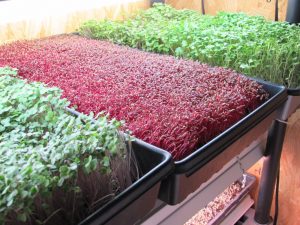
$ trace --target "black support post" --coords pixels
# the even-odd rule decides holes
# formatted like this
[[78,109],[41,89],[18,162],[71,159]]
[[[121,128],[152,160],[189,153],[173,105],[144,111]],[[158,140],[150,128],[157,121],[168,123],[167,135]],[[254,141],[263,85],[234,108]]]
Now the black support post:
[[271,206],[273,197],[276,180],[277,173],[279,169],[281,155],[282,149],[286,128],[286,122],[284,121],[275,120],[273,123],[268,136],[266,148],[266,154],[263,165],[262,174],[259,186],[259,192],[255,211],[255,215],[254,220],[259,224],[267,224],[271,222],[270,215]]
[[288,4],[286,17],[286,21],[290,23],[300,23],[300,1],[298,0],[288,0]]

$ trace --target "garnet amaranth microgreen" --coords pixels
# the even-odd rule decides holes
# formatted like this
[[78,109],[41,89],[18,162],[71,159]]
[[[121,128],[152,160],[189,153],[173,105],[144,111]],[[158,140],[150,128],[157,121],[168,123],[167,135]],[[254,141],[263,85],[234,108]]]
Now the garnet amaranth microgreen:
[[257,107],[267,98],[267,94],[258,83],[229,69],[213,67],[190,60],[177,59],[171,56],[153,54],[103,41],[94,40],[74,35],[62,35],[44,39],[29,41],[21,41],[5,45],[0,47],[0,65],[10,65],[18,68],[21,76],[32,81],[40,81],[52,86],[56,86],[64,90],[63,95],[74,105],[78,106],[78,111],[88,114],[92,112],[96,114],[102,111],[107,112],[112,117],[126,122],[124,129],[128,129],[138,138],[169,151],[176,160],[182,159],[231,126]]

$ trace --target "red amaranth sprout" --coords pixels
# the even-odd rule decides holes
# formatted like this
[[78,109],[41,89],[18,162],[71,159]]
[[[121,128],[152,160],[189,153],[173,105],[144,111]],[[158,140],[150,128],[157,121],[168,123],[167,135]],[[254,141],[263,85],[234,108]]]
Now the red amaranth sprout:
[[169,151],[176,161],[183,158],[231,126],[261,104],[268,96],[259,84],[228,69],[213,67],[193,61],[179,59],[169,56],[148,53],[116,45],[108,42],[92,40],[74,35],[63,35],[44,39],[31,41],[21,41],[6,45],[0,47],[0,66],[7,65],[18,68],[21,76],[32,81],[40,81],[52,86],[57,86],[64,90],[63,96],[69,99],[73,105],[78,105],[78,111],[85,113],[105,111],[119,120],[125,120],[127,127],[138,138]]

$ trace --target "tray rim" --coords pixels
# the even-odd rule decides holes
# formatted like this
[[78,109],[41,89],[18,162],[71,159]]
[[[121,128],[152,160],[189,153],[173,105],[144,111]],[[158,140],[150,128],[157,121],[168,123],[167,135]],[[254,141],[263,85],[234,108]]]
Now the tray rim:
[[300,96],[300,87],[296,87],[298,88],[287,88],[287,91],[288,95],[293,96]]
[[[160,155],[160,162],[156,165],[150,170],[135,181],[128,187],[120,193],[112,200],[100,207],[95,211],[82,220],[78,225],[84,225],[92,223],[96,218],[94,217],[100,217],[104,213],[110,212],[109,218],[105,219],[104,224],[111,218],[116,215],[120,212],[127,206],[133,203],[137,199],[156,185],[160,183],[166,177],[174,171],[174,165],[172,157],[170,153],[155,146],[149,144],[139,139],[136,139],[131,142],[134,142],[140,146],[144,147],[146,151],[149,151],[155,154]],[[76,116],[85,115],[71,108],[66,108],[66,111]],[[116,213],[112,213],[110,210],[117,206]],[[123,132],[122,135],[126,135]],[[158,198],[158,195],[155,197]],[[127,199],[130,198],[130,200]]]
[[[269,99],[250,113],[234,124],[220,134],[215,137],[210,141],[196,150],[192,153],[186,157],[180,160],[174,162],[175,164],[175,174],[179,174],[186,173],[191,169],[195,170],[195,166],[199,168],[205,164],[200,165],[199,153],[201,156],[201,152],[208,151],[208,149],[219,143],[221,139],[227,138],[226,136],[233,132],[238,132],[238,135],[232,139],[225,141],[227,145],[222,145],[222,149],[214,152],[209,161],[217,155],[223,151],[234,142],[239,139],[246,133],[253,128],[269,115],[281,106],[287,99],[287,90],[285,86],[276,84],[256,78],[252,78],[246,76],[246,77],[259,83],[269,88],[273,88],[277,89],[276,93]],[[194,161],[193,165],[187,165],[192,162],[190,161]],[[239,127],[241,126],[246,126],[243,128]]]

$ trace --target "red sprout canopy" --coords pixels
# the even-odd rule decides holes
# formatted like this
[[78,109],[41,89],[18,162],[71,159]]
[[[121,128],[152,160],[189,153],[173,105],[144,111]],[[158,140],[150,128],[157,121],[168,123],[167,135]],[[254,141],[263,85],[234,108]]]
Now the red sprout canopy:
[[264,101],[267,96],[260,85],[253,81],[228,69],[213,67],[188,60],[177,59],[169,56],[154,54],[116,45],[105,41],[92,40],[74,35],[62,35],[44,39],[31,41],[21,41],[5,45],[0,47],[0,66],[7,65],[18,68],[21,76],[32,81],[40,81],[52,86],[56,86],[64,90],[63,96],[69,99],[73,105],[78,105],[78,111],[85,113],[105,111],[119,120],[125,120],[127,128],[132,131],[135,136],[149,143],[167,150],[172,154],[175,160],[181,159],[189,154],[238,121]]

